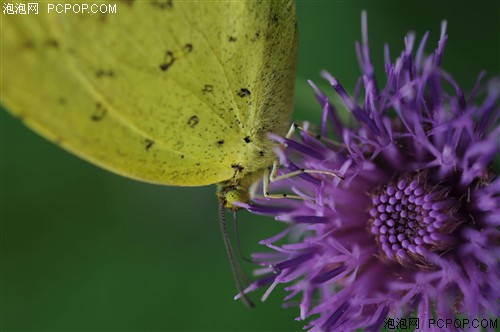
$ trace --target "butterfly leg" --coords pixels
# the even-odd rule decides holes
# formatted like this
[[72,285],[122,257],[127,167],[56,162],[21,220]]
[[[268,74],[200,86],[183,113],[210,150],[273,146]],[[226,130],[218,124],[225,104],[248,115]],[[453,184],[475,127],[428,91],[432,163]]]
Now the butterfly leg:
[[[310,174],[321,174],[328,175],[334,177],[338,177],[342,179],[343,177],[336,173],[331,171],[306,169],[302,168],[298,170],[288,173],[280,175],[277,174],[279,169],[279,164],[276,159],[273,164],[271,172],[269,172],[269,169],[266,169],[263,180],[263,193],[265,198],[285,198],[300,199],[302,200],[307,199],[301,196],[296,195],[284,194],[271,194],[269,191],[269,187],[270,183],[289,178],[305,173]],[[285,137],[290,138],[294,135],[296,130],[304,131],[315,136],[312,132],[306,130],[297,124],[293,123],[290,128]]]
[[[263,194],[266,199],[270,199],[270,198],[274,199],[279,198],[287,198],[298,199],[302,200],[306,198],[297,195],[293,195],[282,193],[284,194],[271,194],[269,191],[269,187],[271,182],[276,181],[272,179],[272,171],[270,174],[269,169],[266,169],[264,174],[263,181]],[[273,166],[273,171],[278,168],[275,168],[275,165],[277,165],[276,161]]]

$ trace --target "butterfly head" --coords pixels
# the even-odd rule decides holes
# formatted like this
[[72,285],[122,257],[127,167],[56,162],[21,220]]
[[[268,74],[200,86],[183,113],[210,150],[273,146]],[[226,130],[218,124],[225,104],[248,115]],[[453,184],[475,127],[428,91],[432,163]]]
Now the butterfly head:
[[217,194],[220,204],[224,206],[224,207],[233,211],[237,211],[241,208],[233,204],[236,202],[240,202],[245,203],[250,200],[250,196],[248,188],[240,186],[231,185],[225,186],[222,184],[218,186]]
[[252,196],[250,192],[250,188],[254,183],[262,178],[263,173],[262,169],[254,172],[245,174],[239,177],[238,176],[232,179],[218,184],[217,187],[217,194],[220,204],[229,210],[236,211],[241,208],[233,203],[239,202],[242,203],[246,203],[251,200]]

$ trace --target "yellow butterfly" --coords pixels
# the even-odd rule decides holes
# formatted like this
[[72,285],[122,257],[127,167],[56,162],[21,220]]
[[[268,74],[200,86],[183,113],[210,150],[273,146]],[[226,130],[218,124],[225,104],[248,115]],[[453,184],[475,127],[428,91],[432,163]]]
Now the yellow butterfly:
[[[39,3],[36,13],[2,15],[2,51],[1,104],[33,130],[67,150],[110,171],[135,179],[152,183],[180,186],[199,186],[217,183],[219,200],[226,208],[237,209],[232,202],[249,200],[248,189],[274,161],[273,144],[267,137],[268,133],[284,134],[289,126],[292,109],[297,46],[296,22],[293,1],[130,1],[120,2],[103,1],[93,6],[59,1]],[[26,8],[27,1],[18,2]]]

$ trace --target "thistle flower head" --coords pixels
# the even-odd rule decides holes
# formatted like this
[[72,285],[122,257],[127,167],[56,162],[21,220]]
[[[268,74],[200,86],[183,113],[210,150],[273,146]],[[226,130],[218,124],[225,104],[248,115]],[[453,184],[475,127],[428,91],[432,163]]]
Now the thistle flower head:
[[322,75],[331,85],[355,120],[349,125],[342,121],[331,101],[314,83],[310,83],[323,110],[321,139],[304,130],[294,139],[271,136],[285,148],[277,151],[284,174],[302,169],[334,172],[339,177],[319,173],[304,173],[275,183],[279,191],[289,189],[304,200],[273,200],[257,199],[253,205],[240,205],[255,213],[273,216],[288,226],[280,234],[261,242],[273,251],[255,254],[253,259],[262,266],[260,279],[246,289],[246,293],[267,285],[266,297],[277,284],[284,284],[289,292],[285,304],[300,306],[300,320],[309,319],[307,327],[314,331],[354,330],[358,328],[378,331],[386,318],[419,317],[421,324],[430,318],[453,319],[458,315],[472,319],[500,315],[500,180],[491,167],[500,147],[500,86],[497,80],[482,85],[483,73],[467,97],[449,74],[440,67],[447,39],[445,23],[436,50],[428,56],[424,56],[427,33],[415,50],[415,37],[411,34],[405,37],[405,48],[394,62],[390,61],[389,47],[385,49],[386,85],[379,87],[370,61],[365,15],[363,15],[363,39],[357,48],[362,74],[355,94],[350,96],[336,78],[324,71]]

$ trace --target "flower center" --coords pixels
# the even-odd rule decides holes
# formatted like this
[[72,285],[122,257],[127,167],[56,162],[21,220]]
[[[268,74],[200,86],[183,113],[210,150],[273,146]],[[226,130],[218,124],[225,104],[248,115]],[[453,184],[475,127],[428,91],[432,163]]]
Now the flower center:
[[448,196],[449,188],[437,185],[433,186],[426,183],[426,173],[421,173],[414,176],[403,176],[392,181],[388,185],[380,186],[372,196],[372,204],[370,210],[371,218],[369,224],[372,232],[376,237],[379,248],[380,254],[388,260],[395,261],[406,267],[415,267],[427,269],[433,269],[433,264],[429,261],[431,252],[443,253],[455,245],[455,238],[452,233],[462,222],[458,215],[460,204],[458,200]]

